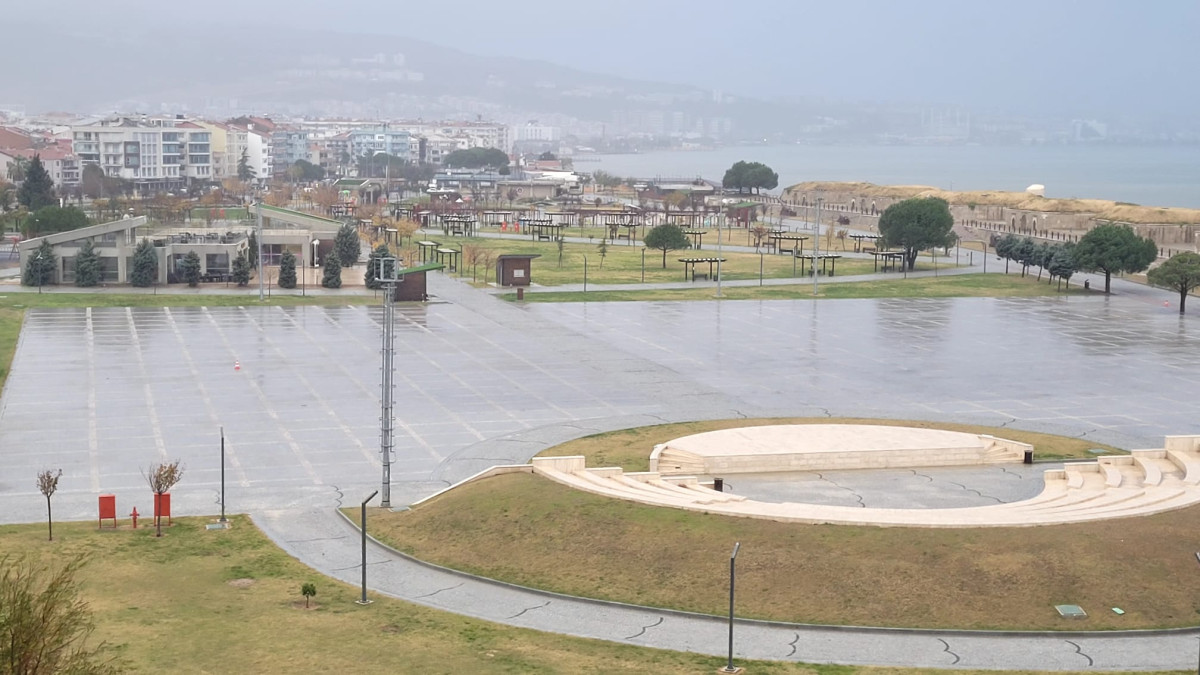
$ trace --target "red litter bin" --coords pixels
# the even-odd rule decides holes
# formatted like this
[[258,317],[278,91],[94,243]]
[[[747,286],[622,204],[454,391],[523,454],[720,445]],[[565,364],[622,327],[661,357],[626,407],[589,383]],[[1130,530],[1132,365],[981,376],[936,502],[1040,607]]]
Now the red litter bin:
[[171,497],[170,493],[156,494],[154,496],[154,516],[156,524],[159,522],[159,518],[164,517],[168,518],[168,524],[171,524]]
[[115,495],[99,495],[99,527],[102,528],[104,520],[109,519],[113,520],[113,527],[117,528],[116,514]]

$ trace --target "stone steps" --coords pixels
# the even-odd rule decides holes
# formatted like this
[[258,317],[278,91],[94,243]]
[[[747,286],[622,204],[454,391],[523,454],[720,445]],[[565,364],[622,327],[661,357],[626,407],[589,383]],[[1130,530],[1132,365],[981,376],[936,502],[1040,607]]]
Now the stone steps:
[[[734,494],[716,492],[699,484],[695,476],[663,476],[656,471],[625,474],[620,468],[585,468],[582,457],[535,458],[532,464],[534,471],[551,479],[590,492],[643,503],[705,512],[801,523],[827,523],[890,526],[957,527],[1028,526],[1148,515],[1200,503],[1200,437],[1167,437],[1171,447],[1149,450],[1134,450],[1130,455],[1102,457],[1095,461],[1073,463],[1045,472],[1043,492],[1030,499],[1006,504],[954,509],[877,509],[798,503],[771,503],[754,501]],[[665,451],[658,457],[659,465],[677,466],[680,459]]]

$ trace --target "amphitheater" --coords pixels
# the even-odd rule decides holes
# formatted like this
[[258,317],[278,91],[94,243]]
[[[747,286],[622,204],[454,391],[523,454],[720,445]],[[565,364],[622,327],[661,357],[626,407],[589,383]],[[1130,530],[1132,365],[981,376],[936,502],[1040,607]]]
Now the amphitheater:
[[535,457],[525,469],[565,485],[596,494],[647,504],[718,514],[800,523],[926,527],[1000,527],[1045,525],[1148,515],[1200,503],[1200,436],[1166,436],[1163,448],[1133,450],[1127,455],[1106,456],[1044,471],[1044,489],[1033,498],[1008,503],[962,508],[866,508],[795,502],[765,502],[714,489],[714,478],[736,474],[944,466],[981,466],[1025,461],[1032,446],[992,436],[905,427],[850,425],[778,425],[721,430],[684,437],[654,447],[649,472],[626,472],[618,467],[586,468],[584,456]]

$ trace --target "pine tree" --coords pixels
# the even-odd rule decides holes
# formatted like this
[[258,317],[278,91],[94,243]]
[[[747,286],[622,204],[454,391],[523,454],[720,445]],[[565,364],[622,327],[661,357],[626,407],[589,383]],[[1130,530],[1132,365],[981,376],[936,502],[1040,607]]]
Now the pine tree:
[[324,274],[322,282],[322,286],[333,289],[340,288],[342,284],[341,275],[342,266],[338,255],[327,255],[324,265]]
[[187,253],[182,262],[182,271],[184,281],[191,287],[197,287],[199,283],[201,274],[201,262],[198,254],[193,249]]
[[233,281],[239,286],[245,286],[249,283],[251,270],[252,268],[249,262],[245,251],[238,254],[233,263],[231,274]]
[[55,270],[57,266],[56,257],[53,252],[53,248],[47,240],[43,240],[41,244],[33,255],[29,256],[22,278],[22,284],[28,286],[36,286],[40,287],[46,284],[53,283]]
[[277,283],[280,288],[289,289],[295,289],[297,281],[296,256],[290,251],[286,249],[281,257],[280,266]]
[[391,257],[391,253],[386,244],[379,244],[370,254],[364,275],[364,283],[367,288],[373,290],[377,290],[381,288],[383,284],[376,279],[381,276],[387,276],[381,272],[389,273],[392,271],[387,269],[381,270],[379,260]]
[[158,273],[158,258],[156,250],[149,239],[142,239],[136,247],[132,260],[132,268],[129,275],[131,285],[138,287],[149,287],[156,281]]
[[238,161],[237,168],[237,177],[239,181],[247,182],[256,178],[256,173],[253,167],[249,165],[248,149],[244,149]]
[[25,172],[24,180],[18,192],[18,201],[31,212],[36,211],[45,206],[57,205],[58,201],[54,189],[53,181],[41,162],[39,155],[34,155]]
[[102,265],[100,257],[91,240],[85,240],[76,257],[75,268],[75,285],[81,287],[92,287],[98,285],[101,279]]
[[256,232],[251,231],[249,235],[248,240],[248,247],[246,251],[248,265],[252,269],[257,268],[258,256],[258,242]]
[[339,258],[342,267],[350,267],[358,262],[361,252],[361,243],[354,225],[347,223],[341,226],[337,232],[334,241],[334,250]]

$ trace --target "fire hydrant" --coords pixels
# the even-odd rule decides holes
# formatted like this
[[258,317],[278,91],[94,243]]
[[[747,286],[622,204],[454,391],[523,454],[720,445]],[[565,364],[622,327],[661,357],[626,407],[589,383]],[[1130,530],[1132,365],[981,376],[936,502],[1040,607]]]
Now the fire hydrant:
[[132,525],[133,529],[137,529],[137,523],[139,514],[135,506],[130,515],[132,519]]

